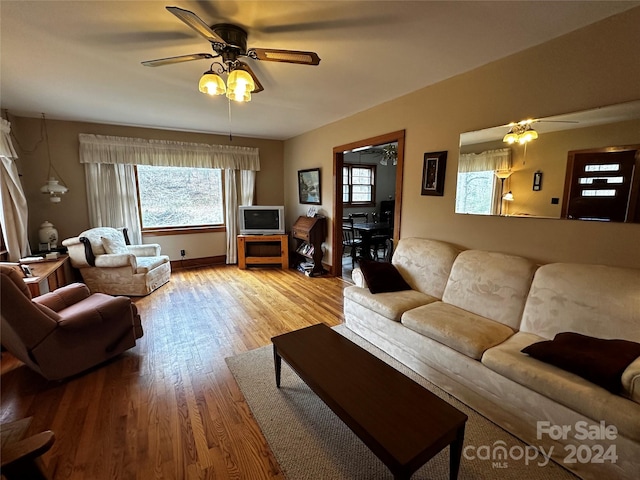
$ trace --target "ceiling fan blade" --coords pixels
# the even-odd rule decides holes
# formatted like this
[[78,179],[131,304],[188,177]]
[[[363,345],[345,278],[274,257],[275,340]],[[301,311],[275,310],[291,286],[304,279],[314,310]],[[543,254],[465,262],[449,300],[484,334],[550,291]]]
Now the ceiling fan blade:
[[264,90],[264,88],[253,71],[250,67],[250,66],[243,62],[239,61],[237,62],[241,65],[241,69],[246,71],[250,74],[253,79],[255,84],[255,88],[251,93],[255,94],[260,92]]
[[248,56],[260,60],[269,61],[290,63],[310,65],[317,65],[320,63],[320,59],[316,52],[287,50],[257,48],[251,48],[247,53]]
[[169,57],[160,59],[146,61],[140,62],[145,66],[151,67],[155,67],[172,64],[195,60],[206,59],[210,59],[215,57],[211,54],[207,53],[199,53],[197,54],[191,54],[173,57]]
[[165,8],[172,13],[178,18],[198,33],[209,41],[224,44],[226,45],[226,41],[210,29],[212,28],[208,25],[195,14],[193,12],[173,6],[169,6]]

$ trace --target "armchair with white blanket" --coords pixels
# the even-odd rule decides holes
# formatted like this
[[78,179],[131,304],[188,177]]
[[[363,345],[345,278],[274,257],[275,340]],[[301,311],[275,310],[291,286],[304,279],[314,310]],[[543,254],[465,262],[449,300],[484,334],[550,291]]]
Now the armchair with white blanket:
[[169,281],[171,270],[169,257],[161,254],[160,244],[129,245],[126,228],[117,229],[109,227],[97,227],[85,231],[76,237],[67,239],[62,242],[68,250],[72,266],[79,269],[84,281],[91,291],[114,295],[145,296]]

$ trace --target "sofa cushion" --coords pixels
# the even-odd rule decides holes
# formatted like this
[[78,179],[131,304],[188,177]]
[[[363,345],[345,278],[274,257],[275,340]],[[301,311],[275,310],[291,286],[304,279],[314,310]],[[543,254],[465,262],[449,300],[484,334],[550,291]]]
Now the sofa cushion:
[[126,244],[122,235],[113,235],[115,236],[101,237],[104,248],[107,254],[125,254],[129,253]]
[[535,343],[524,348],[522,352],[540,360],[576,374],[614,393],[620,393],[622,386],[621,378],[622,374],[633,361],[640,357],[640,344],[620,339],[601,339],[570,332],[564,332],[556,335],[554,339]]
[[169,263],[169,257],[165,255],[150,257],[136,257],[137,266],[136,271],[137,274],[145,274],[157,267],[165,263]]
[[628,366],[622,374],[621,379],[623,390],[623,394],[640,405],[640,358],[638,358]]
[[422,305],[437,301],[436,298],[414,290],[408,290],[396,292],[388,292],[376,294],[371,293],[369,289],[356,286],[351,286],[344,289],[344,297],[349,299],[366,309],[371,310],[393,321],[399,322],[402,315],[406,311]]
[[370,291],[374,294],[386,292],[394,292],[412,289],[403,278],[395,267],[391,263],[366,260],[360,260],[360,268]]
[[399,241],[392,258],[392,263],[398,270],[402,276],[413,289],[436,298],[441,299],[454,261],[460,250],[456,247],[446,242],[421,238],[404,238]]
[[556,263],[541,266],[536,272],[525,307],[520,330],[532,333],[551,340],[557,333],[571,331],[599,338],[619,338],[640,343],[640,269],[623,268],[598,265]]
[[401,323],[408,328],[449,347],[472,358],[479,360],[485,350],[502,342],[514,334],[514,330],[503,324],[485,318],[451,305],[439,301],[407,311],[401,318]]
[[442,299],[443,301],[486,318],[505,324],[515,329],[519,328],[522,313],[536,267],[534,263],[527,259],[520,257],[501,253],[476,250],[467,250],[459,254],[453,265]]
[[518,332],[504,342],[486,351],[481,360],[486,367],[518,383],[590,418],[597,422],[604,421],[608,425],[615,425],[619,432],[636,441],[640,441],[640,405],[620,395],[615,395],[579,376],[521,353],[522,348],[545,339],[534,334]]

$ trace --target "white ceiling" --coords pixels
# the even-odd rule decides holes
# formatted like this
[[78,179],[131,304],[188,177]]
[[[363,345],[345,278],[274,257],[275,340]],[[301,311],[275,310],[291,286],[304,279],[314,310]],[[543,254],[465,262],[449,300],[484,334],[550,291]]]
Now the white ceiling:
[[208,23],[235,23],[249,30],[248,47],[257,47],[316,51],[322,60],[319,67],[247,60],[265,88],[247,104],[233,103],[231,129],[234,135],[284,140],[527,48],[639,5],[640,1],[363,1],[156,1],[49,1],[1,0],[0,5],[0,107],[15,115],[40,116],[43,112],[48,118],[224,134],[230,131],[227,100],[223,97],[209,97],[197,92],[198,79],[211,63],[207,59],[153,68],[141,66],[140,61],[193,53],[212,53],[210,44],[164,8],[171,4],[191,11]]

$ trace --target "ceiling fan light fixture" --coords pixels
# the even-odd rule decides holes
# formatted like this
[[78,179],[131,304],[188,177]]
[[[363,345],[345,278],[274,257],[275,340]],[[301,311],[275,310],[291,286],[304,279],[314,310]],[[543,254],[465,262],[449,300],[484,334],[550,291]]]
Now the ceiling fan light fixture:
[[227,97],[232,100],[242,102],[249,102],[251,99],[251,92],[256,88],[255,83],[251,75],[247,72],[240,69],[236,69],[231,72],[227,80]]
[[519,143],[519,144],[523,145],[538,138],[538,133],[530,125],[536,120],[525,120],[515,124],[510,124],[510,129],[507,134],[503,138],[503,142],[509,144]]
[[206,94],[214,96],[215,95],[223,95],[226,91],[226,87],[221,77],[217,74],[210,70],[204,73],[201,78],[199,82],[199,91]]
[[522,144],[529,142],[538,138],[538,133],[529,125],[528,125],[525,131],[521,135],[519,139],[519,143]]

